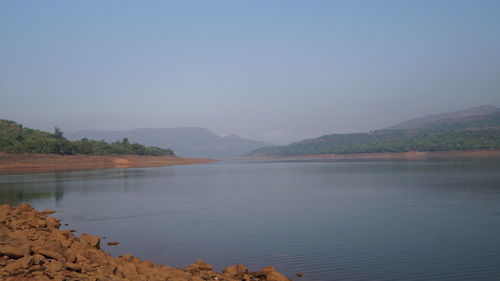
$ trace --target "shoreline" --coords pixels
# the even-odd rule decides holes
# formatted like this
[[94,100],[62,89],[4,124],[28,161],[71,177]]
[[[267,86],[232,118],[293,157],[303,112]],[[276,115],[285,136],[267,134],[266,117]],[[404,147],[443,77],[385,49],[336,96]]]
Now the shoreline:
[[104,156],[80,155],[35,154],[9,154],[0,152],[0,174],[18,174],[81,171],[103,169],[128,168],[138,168],[196,164],[215,162],[215,159],[193,158],[185,158],[174,156],[153,156],[131,155],[108,155]]
[[441,159],[447,159],[451,160],[456,159],[477,159],[500,158],[500,150],[470,150],[468,151],[422,151],[400,152],[393,153],[389,152],[379,153],[364,153],[342,154],[327,154],[307,155],[285,156],[264,156],[246,157],[238,158],[241,160],[277,160],[310,159],[333,160],[372,160],[376,161],[393,160],[418,160]]
[[[55,211],[49,210],[39,212],[26,203],[21,203],[16,208],[6,204],[0,205],[0,279],[7,281],[34,280],[38,281],[61,280],[75,281],[80,280],[127,280],[134,281],[138,280],[161,281],[205,281],[209,280],[228,281],[292,281],[275,270],[273,266],[267,266],[256,272],[251,272],[243,265],[239,264],[226,267],[222,273],[213,271],[212,266],[200,260],[185,268],[176,268],[154,263],[148,260],[144,261],[129,254],[114,257],[100,248],[101,238],[83,232],[78,238],[74,234],[74,230],[60,230],[61,221],[54,217],[47,217]],[[119,242],[111,242],[107,245],[115,245]]]

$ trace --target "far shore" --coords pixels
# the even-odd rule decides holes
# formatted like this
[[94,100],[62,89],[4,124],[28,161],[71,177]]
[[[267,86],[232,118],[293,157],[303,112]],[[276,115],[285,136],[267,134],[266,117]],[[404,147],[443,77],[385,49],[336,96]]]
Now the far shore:
[[367,153],[345,154],[327,154],[309,155],[287,156],[265,156],[245,157],[239,159],[246,160],[257,160],[300,159],[350,160],[378,160],[382,161],[387,160],[415,160],[438,159],[477,159],[496,158],[500,158],[500,150],[472,150],[468,151],[417,151],[393,153]]
[[77,171],[101,169],[124,168],[131,168],[154,167],[176,165],[183,165],[205,163],[214,162],[214,159],[194,158],[185,158],[173,156],[152,156],[130,155],[90,156],[92,155],[67,155],[45,154],[9,154],[0,152],[0,174],[13,174],[42,173],[72,171]]
[[[68,155],[44,154],[9,154],[0,152],[0,174],[13,174],[42,173],[91,170],[103,169],[157,167],[164,166],[197,164],[214,162],[220,160],[201,158],[185,158],[173,156],[157,156],[123,155],[96,156],[86,155]],[[406,160],[455,159],[477,159],[500,158],[500,150],[473,150],[469,151],[447,151],[425,152],[418,151],[395,153],[368,153],[346,154],[330,154],[287,156],[262,156],[237,158],[236,160],[276,160],[297,159],[340,160],[338,161],[351,160],[385,161],[396,160]]]

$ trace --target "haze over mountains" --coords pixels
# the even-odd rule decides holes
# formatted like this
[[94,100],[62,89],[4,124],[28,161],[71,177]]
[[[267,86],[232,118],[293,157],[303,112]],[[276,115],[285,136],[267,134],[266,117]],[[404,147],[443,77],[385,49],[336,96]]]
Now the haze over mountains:
[[429,115],[424,117],[411,119],[407,121],[398,124],[385,129],[419,129],[430,128],[444,125],[448,125],[461,123],[484,119],[485,116],[491,115],[495,114],[500,113],[500,109],[494,106],[490,105],[485,105],[476,107],[463,110],[455,111],[446,113]]
[[500,109],[490,104],[458,111],[432,115],[411,119],[387,128],[367,133],[333,134],[305,140],[286,145],[278,146],[266,142],[242,138],[235,135],[222,137],[204,128],[196,127],[174,128],[140,129],[125,131],[108,131],[86,130],[64,134],[69,140],[77,140],[85,138],[93,140],[104,140],[111,143],[127,137],[131,142],[136,142],[146,145],[172,149],[177,155],[185,157],[226,158],[235,158],[245,155],[249,156],[298,155],[339,153],[403,152],[408,151],[433,151],[456,150],[485,149],[500,147]]
[[154,146],[172,149],[176,155],[184,157],[205,158],[230,158],[239,157],[244,154],[261,147],[274,145],[272,143],[242,138],[236,135],[220,136],[204,128],[196,127],[186,127],[182,128],[144,128],[126,131],[109,131],[83,130],[71,133],[65,133],[65,137],[71,140],[78,140],[85,138],[96,140],[103,140],[111,142],[127,138],[132,142],[136,142],[150,146]]
[[429,151],[465,150],[484,149],[500,149],[500,109],[490,105],[486,105],[463,110],[417,118],[406,121],[391,127],[367,133],[335,134],[325,135],[318,138],[309,139],[283,146],[266,147],[254,150],[246,156],[281,156],[327,154],[369,153],[384,152]]

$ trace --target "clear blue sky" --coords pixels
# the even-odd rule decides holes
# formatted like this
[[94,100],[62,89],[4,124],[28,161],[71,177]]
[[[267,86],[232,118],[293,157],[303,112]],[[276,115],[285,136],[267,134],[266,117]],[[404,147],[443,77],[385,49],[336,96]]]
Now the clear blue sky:
[[329,133],[377,129],[414,117],[486,104],[500,106],[500,1],[473,0],[469,1],[350,1],[49,1],[0,0],[0,118],[15,120],[31,127],[48,130],[57,125],[67,132],[82,129],[131,129],[141,127],[168,127],[201,126],[218,133],[229,133],[281,143]]

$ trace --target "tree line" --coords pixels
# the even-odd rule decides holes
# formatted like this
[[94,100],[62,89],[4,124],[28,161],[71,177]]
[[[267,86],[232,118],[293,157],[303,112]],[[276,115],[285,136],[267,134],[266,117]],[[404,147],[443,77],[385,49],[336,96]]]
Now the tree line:
[[435,130],[430,131],[410,130],[383,130],[367,133],[339,134],[326,135],[319,138],[307,140],[283,146],[277,146],[260,148],[249,153],[245,156],[282,156],[305,155],[330,154],[372,153],[391,152],[432,151],[468,150],[483,149],[500,149],[500,128],[496,127],[490,128],[483,128],[460,130],[447,130],[443,131]]
[[141,155],[164,156],[171,156],[175,155],[172,150],[151,146],[146,146],[136,143],[130,143],[127,138],[122,139],[112,143],[108,143],[103,140],[89,140],[85,138],[77,141],[70,141],[65,138],[60,128],[55,127],[53,133],[23,127],[22,125],[10,120],[0,120],[0,151],[8,153],[34,153],[51,154],[70,155],[77,154],[100,155],[121,155],[126,154]]

